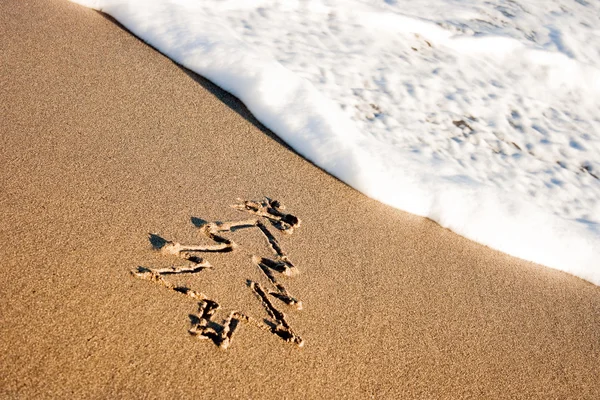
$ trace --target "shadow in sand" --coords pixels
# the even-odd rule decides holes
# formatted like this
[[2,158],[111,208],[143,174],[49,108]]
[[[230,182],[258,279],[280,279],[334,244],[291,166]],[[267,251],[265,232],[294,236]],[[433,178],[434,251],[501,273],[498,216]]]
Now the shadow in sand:
[[155,250],[161,250],[168,242],[167,240],[155,234],[149,233],[148,239],[152,246]]
[[[198,74],[171,60],[176,66],[197,83],[212,94],[231,109],[246,120],[251,123],[263,133],[287,149],[300,157],[304,158],[285,142],[256,119],[243,103],[243,102],[230,93],[221,88]],[[120,23],[109,15],[96,10],[96,12],[104,18],[130,34],[141,42],[162,54],[159,50],[142,40]]]
[[197,83],[212,94],[231,109],[246,120],[251,123],[257,128],[272,139],[292,152],[301,157],[301,155],[256,119],[253,115],[247,108],[242,101],[205,78],[190,70],[174,62],[175,65],[179,68]]
[[209,222],[201,218],[195,217],[192,216],[191,219],[192,224],[196,227],[199,228],[201,228],[207,224]]

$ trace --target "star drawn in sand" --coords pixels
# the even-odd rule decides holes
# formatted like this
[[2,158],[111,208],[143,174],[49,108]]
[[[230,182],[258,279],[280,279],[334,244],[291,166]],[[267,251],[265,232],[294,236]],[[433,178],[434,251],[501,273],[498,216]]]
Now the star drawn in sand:
[[[274,306],[269,295],[298,310],[302,310],[302,302],[292,295],[281,282],[277,280],[277,273],[292,277],[298,274],[298,270],[289,259],[265,223],[261,219],[267,220],[270,225],[286,234],[292,234],[300,225],[300,220],[293,215],[285,212],[285,207],[277,201],[266,198],[261,201],[241,201],[231,207],[241,211],[249,212],[259,218],[233,222],[214,222],[205,224],[199,228],[202,234],[212,240],[216,244],[204,245],[186,245],[166,240],[156,235],[151,234],[150,239],[156,249],[166,256],[175,256],[188,261],[188,265],[157,269],[140,266],[131,273],[136,277],[154,282],[199,301],[197,314],[192,316],[192,326],[188,332],[201,339],[209,339],[225,350],[230,346],[234,333],[241,322],[276,335],[286,342],[293,343],[300,347],[304,345],[303,339],[293,331],[286,318],[285,314]],[[212,265],[197,254],[208,252],[220,252],[224,253],[233,251],[240,246],[221,234],[236,230],[256,228],[262,233],[274,255],[273,258],[253,256],[251,261],[267,278],[273,289],[267,291],[260,283],[247,279],[247,285],[258,298],[271,319],[261,321],[237,311],[231,311],[222,324],[215,323],[213,318],[220,305],[202,293],[184,286],[178,286],[165,279],[167,275],[200,273],[206,269],[213,269]]]

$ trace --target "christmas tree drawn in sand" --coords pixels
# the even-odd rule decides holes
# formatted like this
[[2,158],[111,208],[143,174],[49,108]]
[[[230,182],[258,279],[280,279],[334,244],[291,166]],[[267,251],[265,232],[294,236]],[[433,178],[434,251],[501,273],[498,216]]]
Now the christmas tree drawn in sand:
[[[156,235],[151,234],[150,239],[156,249],[166,256],[174,256],[188,261],[187,265],[156,269],[140,266],[131,273],[136,277],[156,283],[166,288],[183,294],[195,300],[199,300],[197,313],[192,316],[192,326],[189,330],[190,334],[199,338],[211,340],[222,349],[226,349],[230,346],[235,333],[241,323],[253,326],[276,335],[284,341],[303,347],[304,341],[291,327],[284,313],[273,304],[271,297],[276,299],[298,310],[302,310],[302,302],[292,295],[277,278],[277,273],[290,277],[296,276],[299,272],[283,250],[275,237],[270,231],[267,224],[286,234],[292,234],[300,225],[300,220],[293,215],[285,212],[285,207],[278,201],[267,198],[261,201],[242,201],[230,207],[247,212],[255,216],[254,218],[235,222],[213,222],[204,224],[200,228],[201,234],[212,240],[215,244],[203,245],[186,245],[166,240]],[[166,278],[170,275],[185,274],[196,274],[214,267],[199,255],[203,253],[225,253],[234,251],[240,246],[222,235],[239,229],[257,229],[266,240],[273,254],[272,258],[252,256],[252,262],[264,275],[270,283],[271,289],[267,289],[258,282],[248,279],[246,283],[260,301],[271,320],[262,321],[238,311],[231,311],[221,325],[216,323],[213,318],[220,307],[219,303],[210,299],[204,294],[188,287],[175,285]]]

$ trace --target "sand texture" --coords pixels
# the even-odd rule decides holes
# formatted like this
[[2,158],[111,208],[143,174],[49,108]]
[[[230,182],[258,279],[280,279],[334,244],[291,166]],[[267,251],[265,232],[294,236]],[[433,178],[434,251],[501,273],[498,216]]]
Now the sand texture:
[[[156,52],[100,13],[61,0],[0,1],[1,62],[0,175],[0,299],[0,398],[557,398],[600,399],[600,288],[572,276],[513,258],[467,240],[427,220],[387,207],[362,195],[299,157],[256,121],[237,100]],[[229,207],[241,200],[262,200],[265,196],[281,201],[301,224],[271,211]],[[245,220],[244,227],[226,224]]]

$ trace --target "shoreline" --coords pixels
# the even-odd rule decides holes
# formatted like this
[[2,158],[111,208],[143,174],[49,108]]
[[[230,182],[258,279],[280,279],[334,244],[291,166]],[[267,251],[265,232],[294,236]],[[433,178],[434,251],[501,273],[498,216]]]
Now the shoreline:
[[[266,132],[233,97],[183,69],[97,13],[67,1],[4,2],[1,19],[6,31],[2,122],[0,220],[2,270],[5,278],[2,288],[0,394],[9,398],[94,397],[240,397],[459,398],[463,397],[594,398],[600,395],[598,332],[600,328],[600,288],[575,277],[499,253],[453,233],[424,218],[413,216],[367,198],[290,151]],[[256,201],[265,195],[281,201],[303,222],[293,235],[274,234],[301,274],[292,278],[277,276],[305,307],[299,312],[274,301],[306,343],[301,350],[266,332],[241,325],[227,351],[190,335],[190,314],[197,312],[197,301],[129,274],[140,265],[164,267],[181,262],[152,250],[148,233],[185,244],[203,244],[194,221],[234,221],[249,217],[229,207],[238,198]],[[269,318],[244,280],[261,278],[250,256],[271,254],[263,239],[250,230],[230,234],[243,250],[205,255],[215,271],[184,277],[168,277],[172,282],[196,288],[224,306],[215,317],[221,322],[230,310],[241,310],[256,318]]]

